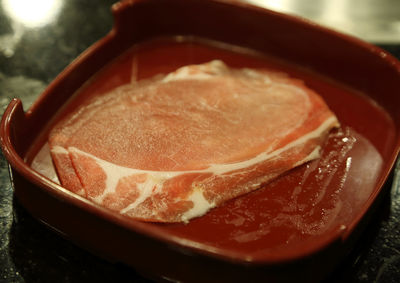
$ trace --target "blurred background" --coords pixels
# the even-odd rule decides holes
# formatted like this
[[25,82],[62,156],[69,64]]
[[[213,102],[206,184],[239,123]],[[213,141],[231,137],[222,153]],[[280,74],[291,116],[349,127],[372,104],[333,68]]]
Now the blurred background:
[[242,1],[251,3],[284,13],[300,16],[342,32],[350,34],[371,42],[383,44],[394,44],[400,42],[400,1],[396,0],[242,0]]
[[[110,7],[117,0],[0,0],[0,115],[13,97],[22,99],[25,110],[46,87],[71,61],[92,44],[108,33],[113,23]],[[0,282],[148,282],[131,268],[107,262],[75,246],[57,235],[32,218],[14,198],[12,187],[9,180],[7,163],[0,152]],[[400,0],[231,0],[242,1],[305,18],[339,31],[353,35],[384,48],[400,59]],[[400,204],[399,163],[386,185],[389,189],[380,208],[351,254],[326,281],[328,282],[400,282]]]

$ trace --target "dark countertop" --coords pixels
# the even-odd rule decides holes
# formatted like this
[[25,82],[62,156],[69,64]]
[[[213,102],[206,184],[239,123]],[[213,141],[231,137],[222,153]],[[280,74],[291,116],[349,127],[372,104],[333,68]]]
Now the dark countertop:
[[[53,1],[62,4],[60,12],[54,22],[40,27],[28,28],[12,21],[4,5],[10,1],[0,0],[0,108],[1,114],[13,96],[21,98],[26,109],[63,68],[85,49],[108,32],[112,25],[110,7],[114,0],[68,1]],[[12,187],[9,180],[7,163],[1,154],[0,163],[0,282],[148,282],[127,266],[107,262],[75,246],[49,230],[30,216],[14,197]],[[350,255],[344,260],[326,281],[331,282],[400,282],[400,161],[386,184],[388,193]],[[400,45],[387,45],[382,47],[400,59]],[[52,7],[53,13],[57,7]]]

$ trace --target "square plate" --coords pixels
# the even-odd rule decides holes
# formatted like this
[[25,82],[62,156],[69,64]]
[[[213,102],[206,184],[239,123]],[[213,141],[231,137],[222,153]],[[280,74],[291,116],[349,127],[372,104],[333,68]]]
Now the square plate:
[[[2,149],[12,168],[12,179],[18,199],[37,218],[73,242],[101,256],[128,264],[150,277],[187,281],[210,281],[210,273],[215,281],[276,279],[281,281],[302,278],[307,282],[321,279],[348,252],[382,195],[381,190],[398,154],[400,117],[396,109],[400,99],[395,94],[400,91],[400,64],[392,56],[372,45],[318,26],[306,21],[242,3],[224,1],[145,0],[120,2],[114,5],[115,25],[111,32],[81,55],[54,80],[28,111],[24,114],[20,100],[12,101],[3,116],[1,127]],[[31,161],[44,143],[51,125],[83,98],[97,91],[106,91],[123,83],[131,77],[133,57],[138,62],[135,68],[139,78],[170,71],[182,65],[220,59],[235,67],[272,67],[302,79],[311,88],[320,93],[341,122],[341,130],[332,135],[325,148],[323,158],[296,169],[259,190],[234,200],[187,224],[158,224],[138,222],[103,208],[66,190],[31,168]]]

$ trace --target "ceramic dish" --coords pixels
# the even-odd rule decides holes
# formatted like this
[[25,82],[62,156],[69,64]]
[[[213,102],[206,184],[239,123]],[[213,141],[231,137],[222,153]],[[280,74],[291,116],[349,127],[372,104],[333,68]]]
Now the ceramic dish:
[[[138,0],[121,2],[112,6],[116,24],[110,33],[91,47],[67,67],[44,92],[29,110],[25,113],[19,100],[13,100],[4,113],[1,126],[2,149],[10,164],[12,180],[17,198],[35,217],[74,243],[101,256],[130,265],[146,276],[156,279],[205,282],[270,280],[283,281],[317,281],[326,276],[350,249],[382,196],[382,187],[391,170],[399,150],[400,113],[396,110],[400,100],[400,64],[396,59],[375,46],[321,27],[307,21],[238,2],[187,0]],[[32,169],[31,163],[44,144],[51,125],[80,102],[81,98],[111,89],[129,80],[133,72],[140,79],[171,70],[186,64],[206,62],[213,59],[221,59],[231,66],[242,67],[268,67],[283,71],[301,79],[309,86],[320,93],[341,122],[341,129],[331,135],[321,159],[300,167],[255,192],[236,199],[187,224],[159,224],[139,222],[110,211],[74,194]]]

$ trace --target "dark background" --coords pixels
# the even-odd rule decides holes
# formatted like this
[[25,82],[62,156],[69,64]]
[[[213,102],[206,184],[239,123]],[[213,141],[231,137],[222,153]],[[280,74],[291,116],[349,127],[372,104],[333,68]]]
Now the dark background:
[[[13,96],[21,98],[26,109],[63,68],[94,42],[102,37],[112,28],[112,17],[110,8],[114,1],[110,0],[89,0],[82,1],[74,0],[64,1],[60,12],[54,21],[40,27],[28,27],[14,21],[5,8],[5,0],[0,0],[0,113],[2,113]],[[13,191],[9,180],[7,163],[2,154],[0,157],[0,282],[149,282],[137,274],[132,268],[119,264],[109,263],[75,246],[49,230],[30,216],[13,196]],[[387,191],[384,199],[367,228],[351,253],[325,281],[329,282],[400,282],[400,183],[398,182],[400,174],[400,165],[397,165],[386,185]],[[393,44],[387,45],[379,45],[400,59],[400,45]]]

